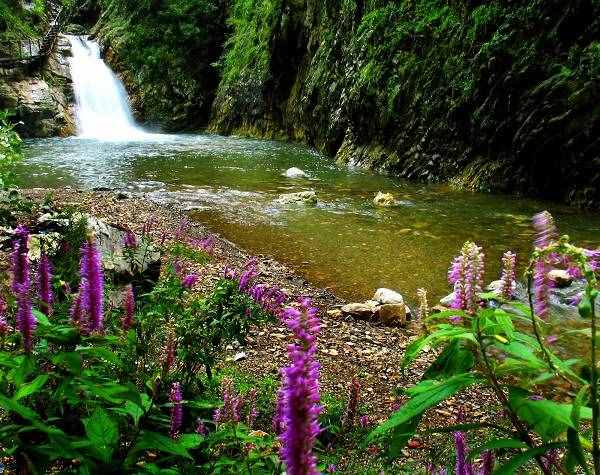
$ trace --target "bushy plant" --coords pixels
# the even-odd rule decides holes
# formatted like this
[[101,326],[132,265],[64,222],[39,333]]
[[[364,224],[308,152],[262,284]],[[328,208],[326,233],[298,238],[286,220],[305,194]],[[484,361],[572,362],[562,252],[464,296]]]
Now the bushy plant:
[[[454,308],[427,317],[430,332],[412,342],[405,352],[402,367],[408,367],[427,346],[436,349],[438,356],[417,385],[403,390],[408,400],[397,412],[370,434],[370,441],[387,440],[396,454],[418,431],[420,422],[427,410],[468,388],[485,388],[495,396],[499,410],[507,417],[489,422],[460,422],[455,426],[433,429],[428,432],[455,430],[457,434],[470,430],[488,429],[492,436],[470,453],[471,461],[486,450],[499,450],[505,453],[505,461],[496,473],[513,473],[532,460],[543,473],[551,473],[555,469],[563,473],[587,472],[600,473],[599,426],[597,364],[597,317],[594,304],[598,296],[598,282],[595,274],[600,264],[600,252],[581,248],[571,244],[567,235],[559,238],[551,216],[546,212],[535,217],[538,236],[527,272],[529,305],[514,300],[514,253],[505,254],[501,288],[494,292],[483,292],[484,255],[481,248],[473,243],[466,243],[450,270],[449,279],[454,285]],[[589,360],[560,358],[551,347],[558,337],[546,334],[549,318],[549,291],[553,284],[547,273],[558,266],[585,283],[584,291],[578,296],[580,317],[590,325],[582,334],[588,337]],[[567,385],[572,395],[566,401],[543,397],[557,381]],[[456,473],[460,473],[458,460],[465,464],[463,439],[462,455],[457,452]],[[559,459],[556,452],[565,455]]]
[[0,110],[0,190],[8,188],[13,182],[12,172],[15,164],[23,158],[22,151],[22,141],[18,134],[14,131],[14,124],[10,123],[11,112],[7,110]]

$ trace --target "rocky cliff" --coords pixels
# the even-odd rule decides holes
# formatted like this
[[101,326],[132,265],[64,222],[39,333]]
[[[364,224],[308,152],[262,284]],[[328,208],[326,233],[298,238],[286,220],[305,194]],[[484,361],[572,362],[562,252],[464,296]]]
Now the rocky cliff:
[[430,181],[447,181],[467,189],[519,192],[585,206],[600,206],[600,2],[593,0],[496,0],[484,2],[476,0],[233,0],[229,22],[234,27],[221,62],[222,78],[213,107],[212,129],[223,133],[242,132],[264,136],[282,136],[307,142],[345,162],[362,165],[409,178]]
[[16,116],[12,118],[18,122],[16,129],[22,137],[44,137],[72,135],[75,131],[75,127],[72,108],[73,100],[68,61],[70,54],[70,44],[66,36],[60,36],[55,51],[41,69],[32,72],[21,68],[13,68],[9,70],[0,70],[0,109],[6,109],[15,110]]

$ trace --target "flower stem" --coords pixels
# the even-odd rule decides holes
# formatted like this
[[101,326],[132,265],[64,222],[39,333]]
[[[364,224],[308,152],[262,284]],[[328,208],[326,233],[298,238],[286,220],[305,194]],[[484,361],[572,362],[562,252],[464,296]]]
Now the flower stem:
[[597,326],[595,310],[595,296],[588,290],[588,294],[591,304],[591,392],[592,414],[592,455],[595,475],[600,475],[600,454],[599,431],[599,420],[598,391],[597,362],[597,357],[596,353],[597,347],[596,340]]

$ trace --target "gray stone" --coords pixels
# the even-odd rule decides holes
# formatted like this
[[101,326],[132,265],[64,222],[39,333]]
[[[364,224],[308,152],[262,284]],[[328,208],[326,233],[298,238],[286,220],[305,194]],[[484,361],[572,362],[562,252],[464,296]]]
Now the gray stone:
[[375,293],[372,300],[379,302],[381,304],[404,304],[403,298],[401,294],[393,290],[385,288],[379,288]]
[[360,318],[372,318],[374,314],[374,309],[372,306],[362,303],[351,303],[346,305],[341,308],[341,312],[346,315],[354,316]]

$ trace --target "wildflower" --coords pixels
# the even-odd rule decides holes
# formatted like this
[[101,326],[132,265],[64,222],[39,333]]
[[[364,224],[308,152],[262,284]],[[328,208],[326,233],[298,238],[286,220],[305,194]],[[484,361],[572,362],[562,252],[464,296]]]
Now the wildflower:
[[233,402],[232,421],[236,423],[241,421],[241,414],[245,403],[244,398],[238,395],[233,398]]
[[547,211],[543,211],[533,216],[533,226],[536,231],[536,235],[535,244],[537,248],[544,248],[557,240],[558,232],[551,214]]
[[11,288],[14,295],[17,296],[21,288],[20,286],[29,280],[29,271],[30,271],[28,255],[29,249],[29,232],[26,226],[18,226],[15,231],[16,239],[13,244],[13,248],[11,256],[11,265],[12,277]]
[[455,475],[471,475],[471,468],[469,462],[467,461],[468,449],[466,443],[466,438],[464,432],[456,431],[454,434],[456,457]]
[[123,305],[124,316],[122,322],[123,329],[126,331],[133,327],[134,323],[134,318],[135,300],[133,288],[131,284],[126,287],[124,292]]
[[282,404],[282,416],[283,430],[279,437],[282,444],[281,457],[285,464],[289,475],[313,475],[318,473],[316,467],[316,458],[312,452],[316,438],[320,432],[318,416],[321,412],[318,381],[319,373],[319,364],[314,358],[316,351],[316,336],[319,330],[319,322],[317,316],[317,309],[312,307],[309,299],[303,299],[299,302],[300,308],[288,307],[283,311],[282,319],[293,333],[297,341],[288,348],[291,365],[282,371],[283,379],[280,397]]
[[33,315],[30,294],[30,283],[27,281],[20,285],[18,294],[17,295],[17,304],[16,327],[23,337],[23,345],[26,352],[30,352],[32,347],[32,339],[33,333],[37,325],[37,321]]
[[163,363],[163,373],[168,374],[174,365],[176,356],[176,351],[177,345],[175,331],[172,327],[169,327],[167,331],[167,338],[164,351],[165,355]]
[[191,226],[191,222],[186,218],[182,218],[174,234],[175,239],[179,241],[183,239],[187,234],[188,233]]
[[170,393],[170,402],[172,403],[171,414],[171,419],[170,434],[171,438],[176,439],[179,437],[180,432],[183,420],[182,396],[181,391],[181,387],[179,382],[173,382]]
[[199,275],[196,273],[192,273],[185,276],[182,281],[182,286],[187,289],[190,289],[197,283],[199,279]]
[[149,236],[156,220],[155,216],[150,216],[145,222],[142,229],[142,236],[144,237]]
[[544,259],[538,259],[535,263],[533,281],[534,279],[535,304],[534,306],[537,316],[542,319],[547,319],[549,312],[549,292],[554,285],[553,281],[548,278],[548,267]]
[[243,291],[247,289],[251,280],[258,274],[257,267],[258,263],[255,258],[250,258],[246,263],[244,268],[244,272],[241,274],[239,282],[239,289]]
[[197,434],[204,436],[208,435],[208,430],[203,422],[199,417],[196,422],[196,430],[195,430]]
[[137,248],[138,244],[137,239],[134,233],[130,231],[127,231],[125,235],[123,240],[125,248],[132,249],[133,249]]
[[326,469],[326,473],[336,473],[337,471],[337,466],[334,464],[329,464]]
[[481,293],[484,273],[484,255],[481,248],[472,242],[466,242],[461,249],[461,255],[454,260],[449,273],[449,281],[454,284],[454,301],[452,305],[453,308],[466,310],[470,313],[475,313],[479,306],[479,298],[478,294]]
[[502,297],[507,300],[511,300],[514,296],[514,290],[516,282],[516,254],[510,251],[504,253],[502,260],[501,292]]
[[546,341],[550,346],[558,341],[558,336],[556,335],[549,335],[550,336],[547,336]]
[[461,316],[455,315],[451,316],[449,318],[450,323],[454,325],[459,325],[461,324],[463,320]]
[[359,418],[359,422],[360,426],[363,430],[369,427],[370,423],[370,419],[368,415],[364,415]]
[[584,295],[583,292],[579,292],[570,298],[568,300],[569,305],[576,306],[578,306],[581,302],[583,298]]
[[237,274],[236,271],[228,266],[225,266],[223,273],[223,277],[228,280],[234,280],[237,278]]
[[52,265],[46,253],[42,253],[40,257],[38,272],[38,284],[41,306],[41,311],[47,316],[51,314],[53,301],[52,282]]
[[10,328],[8,323],[6,319],[6,315],[7,305],[6,301],[0,295],[0,336],[4,336],[9,332]]
[[100,253],[92,239],[88,239],[81,249],[82,256],[80,267],[81,265],[82,290],[82,303],[84,311],[89,315],[88,327],[89,331],[101,331],[103,327],[104,297],[104,286],[102,264]]
[[360,395],[360,384],[358,380],[354,378],[351,383],[347,405],[343,420],[342,425],[345,429],[349,429],[355,427],[358,410],[358,407]]
[[424,320],[428,317],[430,312],[428,302],[426,289],[421,288],[416,290],[419,303],[419,314],[421,319]]
[[482,466],[477,475],[491,475],[494,467],[494,456],[492,451],[485,451],[482,455]]
[[213,255],[216,242],[214,235],[208,235],[200,239],[192,241],[193,246],[194,245],[208,254]]
[[80,324],[82,319],[83,314],[82,295],[81,291],[76,294],[76,295],[71,306],[70,311],[70,319],[71,323],[76,324]]
[[247,418],[247,425],[250,429],[253,427],[256,421],[258,415],[257,404],[257,399],[258,391],[256,388],[252,388],[249,394],[248,401],[250,409]]
[[248,294],[265,312],[274,313],[278,313],[284,303],[288,297],[286,293],[276,287],[265,284],[255,284],[248,290]]

